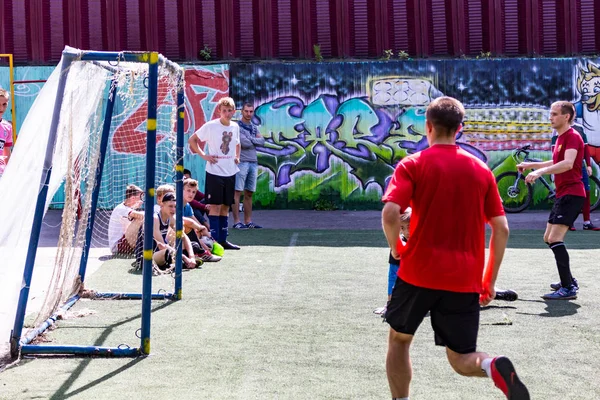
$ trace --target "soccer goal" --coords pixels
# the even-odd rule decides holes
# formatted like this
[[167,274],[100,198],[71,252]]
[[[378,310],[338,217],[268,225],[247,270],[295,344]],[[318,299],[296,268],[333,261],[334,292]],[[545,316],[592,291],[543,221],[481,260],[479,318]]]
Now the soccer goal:
[[[182,288],[182,266],[181,243],[182,238],[184,78],[184,69],[155,52],[97,52],[65,48],[60,63],[43,88],[27,116],[19,134],[19,144],[0,183],[0,189],[10,190],[15,195],[13,209],[0,214],[6,223],[0,230],[0,252],[7,261],[22,273],[13,327],[10,337],[10,350],[13,357],[23,354],[51,354],[117,356],[134,356],[150,354],[150,322],[153,299],[180,299]],[[143,189],[143,265],[139,292],[102,291],[98,288],[84,287],[90,248],[108,248],[108,225],[112,209],[124,200],[126,185],[136,185]],[[34,339],[54,323],[58,317],[76,303],[83,296],[99,299],[118,299],[141,300],[140,345],[111,347],[33,344]],[[169,183],[177,188],[176,251],[173,290],[153,293],[153,210],[157,186]],[[55,193],[64,191],[60,235],[44,301],[32,329],[24,333],[24,323],[44,215]]]

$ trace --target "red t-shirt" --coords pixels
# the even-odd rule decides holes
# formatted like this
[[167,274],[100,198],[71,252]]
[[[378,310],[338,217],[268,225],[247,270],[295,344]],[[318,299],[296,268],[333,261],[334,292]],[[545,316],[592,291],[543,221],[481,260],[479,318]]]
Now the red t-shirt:
[[398,164],[382,200],[400,205],[402,210],[411,205],[410,239],[405,247],[397,246],[403,262],[398,274],[401,279],[415,286],[455,292],[480,293],[485,259],[485,222],[494,217],[505,214],[493,174],[486,164],[455,145],[437,145],[405,158]]
[[565,153],[567,149],[573,149],[577,150],[577,155],[572,168],[565,172],[559,174],[555,174],[555,184],[558,198],[567,195],[572,195],[586,197],[585,188],[582,181],[582,165],[584,154],[584,143],[582,138],[572,127],[564,133],[558,136],[553,152],[552,157],[553,163],[555,164],[565,159]]

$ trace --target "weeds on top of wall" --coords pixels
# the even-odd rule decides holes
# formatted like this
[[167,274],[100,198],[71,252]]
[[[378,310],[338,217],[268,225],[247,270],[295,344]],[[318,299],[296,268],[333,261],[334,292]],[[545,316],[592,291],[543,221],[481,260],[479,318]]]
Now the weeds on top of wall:
[[199,58],[203,59],[206,61],[207,61],[211,60],[212,56],[212,50],[209,46],[205,44],[203,50],[202,48],[199,52]]
[[321,62],[323,61],[323,57],[321,51],[321,46],[318,44],[314,44],[313,46],[313,50],[315,55],[315,59],[317,62]]

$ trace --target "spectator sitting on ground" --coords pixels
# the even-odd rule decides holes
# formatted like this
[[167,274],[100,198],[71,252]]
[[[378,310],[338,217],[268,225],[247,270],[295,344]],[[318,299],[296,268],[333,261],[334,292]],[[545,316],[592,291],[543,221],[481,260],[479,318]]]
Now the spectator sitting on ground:
[[114,208],[111,214],[108,227],[108,241],[109,247],[113,255],[125,256],[126,257],[133,256],[135,247],[144,219],[144,213],[139,210],[143,201],[144,191],[136,185],[128,185],[125,192],[125,200]]
[[[153,260],[160,270],[166,270],[172,268],[172,266],[176,252],[174,247],[175,237],[175,223],[176,203],[175,194],[167,192],[162,198],[159,212],[154,215],[153,231],[154,249]],[[195,259],[191,243],[187,236],[183,234],[182,241],[183,249],[182,253],[183,267],[189,269],[197,268],[197,263]]]
[[[189,203],[192,208],[194,217],[196,218],[199,223],[203,225],[210,230],[210,225],[207,216],[210,209],[210,204],[205,204],[205,197],[204,193],[197,189],[195,196],[193,200],[189,201]],[[190,170],[184,169],[183,175],[185,179],[192,179]]]
[[210,262],[220,261],[222,257],[212,254],[212,246],[216,244],[213,238],[212,240],[210,231],[195,218],[192,208],[189,202],[193,200],[197,191],[198,182],[193,179],[185,179],[183,185],[183,201],[184,205],[183,210],[184,226],[184,230],[190,239],[200,257],[205,261]]

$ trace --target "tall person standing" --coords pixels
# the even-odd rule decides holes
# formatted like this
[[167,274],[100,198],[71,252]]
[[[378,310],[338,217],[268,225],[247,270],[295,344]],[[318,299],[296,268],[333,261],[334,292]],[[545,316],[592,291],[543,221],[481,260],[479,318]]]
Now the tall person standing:
[[220,118],[214,119],[206,123],[191,136],[188,142],[192,152],[201,156],[206,162],[206,173],[205,188],[206,202],[211,205],[209,211],[209,216],[211,236],[226,249],[239,251],[240,247],[231,243],[227,240],[228,232],[228,218],[229,210],[234,201],[235,178],[240,160],[240,139],[239,126],[231,120],[235,111],[235,104],[232,98],[226,97],[220,99],[217,106]]
[[[390,326],[386,367],[392,399],[408,399],[412,368],[409,350],[415,333],[425,316],[430,313],[436,344],[445,347],[448,361],[457,373],[466,376],[489,376],[510,400],[525,400],[530,398],[526,387],[519,379],[510,360],[505,356],[491,357],[485,353],[477,351],[480,305],[487,305],[495,296],[494,287],[509,235],[508,225],[493,174],[485,164],[456,145],[455,136],[464,118],[464,107],[458,100],[448,97],[440,97],[431,102],[426,111],[426,133],[430,148],[405,158],[397,166],[383,198],[382,225],[393,257],[403,259],[386,313],[386,320]],[[399,244],[400,216],[410,205],[412,209],[410,233],[411,238],[405,247]],[[488,262],[485,266],[485,222],[492,228]]]
[[557,138],[552,155],[552,160],[541,162],[524,162],[516,166],[521,171],[536,169],[527,175],[526,182],[532,184],[542,175],[551,174],[555,175],[556,198],[548,219],[544,240],[554,254],[560,279],[560,283],[553,283],[549,286],[554,291],[541,297],[548,300],[568,300],[577,299],[578,283],[571,273],[569,255],[564,242],[565,235],[578,216],[585,202],[586,194],[582,178],[582,166],[584,154],[584,143],[582,138],[571,126],[575,116],[575,108],[573,104],[567,101],[559,101],[551,104],[550,117],[551,126],[557,133]]
[[[254,107],[251,103],[245,102],[242,108],[242,118],[238,123],[240,130],[241,153],[240,158],[239,171],[236,175],[235,191],[234,198],[234,206],[232,212],[234,219],[233,229],[259,229],[263,227],[258,225],[252,221],[252,203],[253,195],[256,190],[257,177],[258,171],[258,163],[256,147],[264,145],[265,140],[261,135],[257,126],[253,124],[252,119],[254,115]],[[243,202],[244,222],[240,222],[239,203],[243,192]]]

